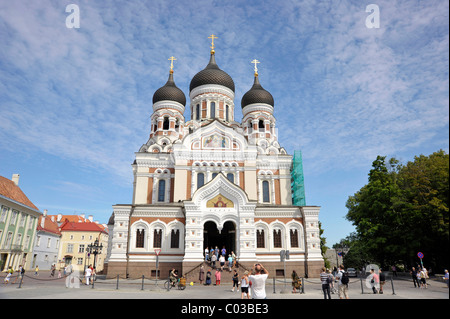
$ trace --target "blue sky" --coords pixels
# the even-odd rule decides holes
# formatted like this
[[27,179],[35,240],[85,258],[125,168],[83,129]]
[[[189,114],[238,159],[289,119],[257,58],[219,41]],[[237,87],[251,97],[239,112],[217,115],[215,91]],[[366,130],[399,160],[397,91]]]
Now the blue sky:
[[[0,1],[0,175],[9,178],[15,173],[20,173],[20,186],[40,210],[48,209],[50,214],[87,214],[102,222],[108,222],[114,204],[132,202],[132,164],[135,152],[148,140],[153,93],[166,82],[170,65],[169,56],[175,56],[175,81],[187,97],[190,79],[209,62],[209,34],[216,33],[216,62],[236,83],[235,120],[242,120],[240,99],[253,83],[253,58],[262,62],[258,65],[260,82],[273,95],[280,144],[292,154],[294,150],[302,150],[307,205],[322,206],[320,216],[329,246],[348,235],[354,228],[345,218],[345,201],[367,182],[367,175],[377,155],[393,157],[406,162],[421,154],[428,155],[440,149],[449,150],[449,24],[449,1],[284,1],[84,1]],[[73,3],[80,7],[80,29],[66,28],[66,6]],[[366,28],[366,7],[375,3],[380,9],[380,28]],[[191,119],[188,105],[184,117]]]

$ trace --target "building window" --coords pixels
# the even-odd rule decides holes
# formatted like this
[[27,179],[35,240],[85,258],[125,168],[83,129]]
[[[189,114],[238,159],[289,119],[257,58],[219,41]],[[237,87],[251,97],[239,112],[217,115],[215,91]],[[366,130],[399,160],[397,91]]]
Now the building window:
[[136,248],[144,248],[144,247],[145,229],[137,229],[136,234]]
[[197,176],[197,188],[199,188],[203,186],[204,184],[204,173],[198,173]]
[[179,248],[179,236],[180,234],[179,229],[172,229],[171,234],[171,248]]
[[232,173],[228,173],[227,175],[227,179],[232,183],[234,183],[234,174]]
[[262,182],[263,196],[263,201],[264,203],[268,203],[270,202],[269,189],[269,183],[268,181],[264,181]]
[[80,244],[79,247],[78,253],[84,253],[85,249],[85,245],[84,244]]
[[73,253],[73,244],[68,244],[67,247],[66,253]]
[[258,125],[258,126],[260,132],[264,132],[265,126],[264,127],[264,122],[263,120],[259,120]]
[[200,104],[197,104],[196,107],[196,120],[200,120]]
[[273,233],[274,248],[282,248],[282,243],[281,230],[277,229],[278,230],[274,230]]
[[259,229],[258,231],[257,229],[257,248],[265,248],[265,240],[264,231],[263,229]]
[[213,173],[212,175],[212,179],[213,179],[219,174],[217,173]]
[[296,248],[300,247],[299,246],[298,237],[298,233],[297,229],[291,229],[290,231],[290,235],[291,247]]
[[230,106],[226,105],[226,121],[229,121],[229,107]]
[[210,118],[213,118],[211,119],[215,118],[215,102],[211,102],[210,105]]
[[169,123],[170,125],[169,119],[168,117],[164,117],[163,126],[163,130],[169,130]]
[[161,248],[162,238],[162,233],[161,229],[156,229],[154,230],[154,234],[153,247],[156,248]]
[[164,202],[165,200],[165,180],[160,180],[158,184],[158,202]]

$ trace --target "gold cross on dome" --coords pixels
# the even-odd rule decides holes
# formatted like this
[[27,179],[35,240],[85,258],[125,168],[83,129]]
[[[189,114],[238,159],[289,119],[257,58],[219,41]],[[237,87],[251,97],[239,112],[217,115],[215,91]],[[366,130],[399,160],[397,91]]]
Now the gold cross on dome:
[[213,34],[210,34],[212,35],[207,38],[211,39],[211,52],[214,52],[214,47],[215,49],[214,43],[214,39],[215,39],[219,38]]
[[254,59],[251,63],[255,64],[254,71],[255,71],[255,75],[259,74],[258,73],[257,64],[260,63],[258,60]]
[[172,56],[167,60],[170,60],[171,62],[170,70],[172,74],[173,72],[173,61],[177,59],[176,58]]

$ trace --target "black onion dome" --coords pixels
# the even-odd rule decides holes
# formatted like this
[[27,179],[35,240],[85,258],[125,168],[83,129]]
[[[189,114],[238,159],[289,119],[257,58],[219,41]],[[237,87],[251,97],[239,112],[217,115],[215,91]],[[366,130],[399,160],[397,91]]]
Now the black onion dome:
[[268,104],[274,107],[274,101],[273,96],[260,85],[258,78],[256,74],[254,81],[254,83],[251,89],[243,95],[241,102],[241,107],[243,108],[248,105],[255,103],[261,103]]
[[184,106],[186,105],[186,98],[184,94],[181,89],[180,89],[176,86],[174,81],[172,72],[171,72],[168,79],[167,83],[156,91],[153,96],[153,104],[160,101],[167,100],[178,102]]
[[224,86],[230,89],[235,93],[235,86],[234,82],[230,76],[225,72],[218,67],[215,60],[214,53],[212,53],[209,63],[204,69],[196,74],[192,79],[190,83],[190,91],[199,86],[207,84],[215,84]]

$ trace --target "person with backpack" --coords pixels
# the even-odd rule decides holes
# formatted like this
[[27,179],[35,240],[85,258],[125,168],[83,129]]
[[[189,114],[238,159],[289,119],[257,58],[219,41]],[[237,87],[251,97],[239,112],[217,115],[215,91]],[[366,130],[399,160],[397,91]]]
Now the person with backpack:
[[343,265],[339,265],[339,270],[336,276],[336,279],[338,279],[338,284],[339,298],[342,299],[349,299],[348,292],[348,286],[349,280],[348,273],[346,273]]

